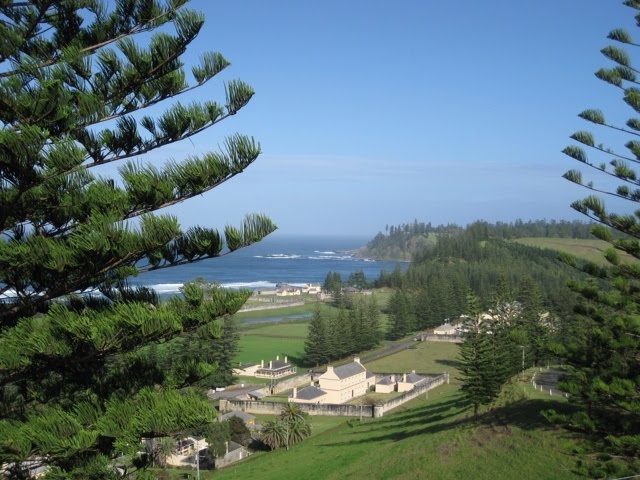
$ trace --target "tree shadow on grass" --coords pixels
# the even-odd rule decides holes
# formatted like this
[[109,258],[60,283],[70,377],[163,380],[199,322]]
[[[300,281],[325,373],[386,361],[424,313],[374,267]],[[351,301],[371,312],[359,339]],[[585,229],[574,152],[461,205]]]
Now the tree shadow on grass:
[[457,395],[453,398],[445,402],[439,402],[433,405],[423,405],[419,407],[412,408],[402,412],[396,413],[390,413],[389,416],[376,421],[377,424],[382,425],[390,423],[405,422],[410,421],[413,419],[419,419],[421,421],[433,415],[454,410],[459,410],[468,405],[468,403],[461,395]]
[[[354,429],[353,434],[367,434],[366,438],[356,440],[352,439],[344,442],[326,443],[321,446],[338,447],[356,443],[362,444],[389,441],[398,441],[417,436],[455,429],[476,427],[480,425],[499,426],[514,426],[524,430],[547,429],[556,428],[542,415],[541,411],[553,408],[557,411],[569,411],[573,408],[565,403],[538,399],[523,400],[501,407],[487,411],[475,418],[469,413],[463,415],[459,409],[466,404],[462,399],[458,398],[445,403],[432,409],[425,407],[404,417],[394,416],[388,419],[364,424]],[[446,413],[453,409],[452,414]],[[419,418],[420,413],[425,416]]]
[[454,368],[458,369],[461,365],[459,361],[455,360],[441,359],[439,359],[434,362],[436,363]]
[[552,409],[560,413],[569,413],[576,410],[577,408],[565,402],[551,400],[535,399],[528,399],[511,403],[493,410],[483,417],[482,421],[486,424],[501,425],[511,425],[526,430],[555,428],[553,424],[542,414],[543,411]]

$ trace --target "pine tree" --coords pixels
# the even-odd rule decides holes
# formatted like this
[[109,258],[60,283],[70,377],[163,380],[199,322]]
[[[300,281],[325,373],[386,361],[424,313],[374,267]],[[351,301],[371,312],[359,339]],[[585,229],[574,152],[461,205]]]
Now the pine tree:
[[[208,378],[206,386],[210,388],[227,386],[233,382],[233,373],[234,361],[240,349],[240,336],[238,324],[239,321],[232,315],[225,315],[222,320],[221,332],[220,336],[211,340],[210,350],[216,367],[212,375]],[[203,349],[201,353],[207,350]]]
[[305,341],[305,353],[304,360],[307,365],[316,366],[329,362],[331,351],[329,343],[329,331],[327,319],[321,313],[319,305],[316,305],[313,316],[310,321],[309,325],[307,338]]
[[371,296],[364,306],[366,340],[365,349],[370,349],[378,345],[382,337],[382,334],[380,322],[380,311],[375,297]]
[[416,328],[423,329],[438,326],[441,322],[434,320],[432,301],[430,292],[426,287],[422,287],[416,294],[414,298],[414,308],[416,315]]
[[353,302],[352,308],[348,311],[348,320],[351,331],[351,347],[349,353],[354,353],[366,350],[368,342],[367,339],[368,333],[366,330],[365,314],[362,299]]
[[338,314],[333,323],[334,327],[332,329],[334,333],[333,337],[334,355],[334,359],[340,359],[352,353],[353,342],[351,325],[349,322],[348,314],[345,308],[340,308]]
[[526,277],[523,281],[522,294],[522,312],[521,317],[522,323],[522,327],[526,333],[527,341],[527,356],[534,365],[542,365],[550,356],[553,328],[551,313],[545,308],[540,287],[530,277]]
[[[219,318],[237,311],[249,294],[186,284],[182,296],[160,304],[147,290],[128,288],[127,278],[138,273],[221,256],[257,241],[276,228],[265,216],[248,215],[241,228],[226,226],[223,235],[211,227],[193,227],[183,232],[174,216],[153,213],[203,193],[236,176],[255,161],[261,149],[253,139],[237,133],[222,141],[223,149],[166,162],[164,166],[144,165],[139,159],[166,146],[192,136],[238,112],[250,101],[254,90],[241,80],[226,81],[224,101],[176,102],[173,97],[206,83],[230,65],[219,53],[204,53],[188,77],[183,67],[182,55],[203,26],[203,15],[183,7],[185,1],[134,0],[114,2],[110,10],[98,1],[54,1],[22,2],[9,0],[1,3],[0,142],[0,318],[0,463],[36,458],[57,478],[112,478],[115,456],[136,457],[141,438],[167,437],[213,420],[215,413],[199,393],[185,387],[209,369],[202,363],[167,371],[156,367],[162,356],[161,348],[150,348],[191,332],[203,338],[218,338],[223,328]],[[93,172],[104,165],[119,165],[117,177],[108,179]],[[158,113],[152,116],[145,109],[152,106]]]
[[414,330],[414,315],[407,295],[403,290],[399,289],[394,292],[388,303],[389,326],[387,332],[387,338],[391,340],[396,340],[402,338]]
[[494,325],[489,325],[486,321],[482,321],[477,297],[472,294],[468,294],[468,302],[467,319],[464,324],[465,331],[464,340],[460,347],[459,359],[460,363],[459,369],[461,376],[461,390],[473,407],[474,416],[478,415],[479,407],[491,403],[498,395],[505,379],[500,363],[499,342],[495,340],[494,332],[490,330]]
[[[598,440],[600,449],[633,461],[640,456],[640,325],[638,318],[640,303],[638,295],[640,272],[637,262],[622,261],[621,251],[640,259],[640,193],[637,166],[640,161],[640,120],[636,117],[640,112],[640,92],[638,88],[637,69],[626,49],[638,47],[638,42],[624,29],[613,29],[607,37],[615,43],[605,47],[600,51],[612,63],[611,67],[598,69],[597,78],[618,88],[624,102],[631,110],[631,117],[622,125],[607,119],[601,110],[590,108],[580,113],[579,117],[595,125],[606,140],[618,141],[616,137],[607,136],[608,131],[616,131],[624,137],[620,145],[608,145],[589,131],[577,131],[570,136],[576,143],[565,148],[562,152],[578,162],[581,168],[588,167],[594,178],[583,179],[582,170],[571,169],[563,177],[590,190],[593,194],[572,204],[574,209],[600,224],[593,228],[592,233],[613,245],[605,254],[610,268],[596,268],[591,264],[582,265],[568,256],[567,261],[598,278],[591,281],[572,285],[584,297],[584,304],[579,307],[580,324],[587,326],[578,328],[574,335],[580,342],[570,344],[568,361],[571,367],[563,386],[571,395],[572,401],[582,407],[582,411],[571,419],[571,425],[581,426]],[[618,206],[623,212],[608,212],[604,202],[597,194],[608,194],[619,200]],[[629,0],[622,3],[632,9],[637,19],[640,11],[640,2]],[[614,238],[608,226],[626,235]],[[594,472],[590,476],[600,476],[606,473]]]

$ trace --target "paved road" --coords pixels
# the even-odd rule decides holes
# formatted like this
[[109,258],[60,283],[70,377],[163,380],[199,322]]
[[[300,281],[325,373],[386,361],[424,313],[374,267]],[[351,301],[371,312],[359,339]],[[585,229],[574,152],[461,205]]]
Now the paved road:
[[537,389],[547,392],[551,391],[551,395],[565,395],[565,393],[557,387],[559,379],[565,374],[561,369],[552,369],[554,368],[546,370],[544,369],[535,373],[532,379]]

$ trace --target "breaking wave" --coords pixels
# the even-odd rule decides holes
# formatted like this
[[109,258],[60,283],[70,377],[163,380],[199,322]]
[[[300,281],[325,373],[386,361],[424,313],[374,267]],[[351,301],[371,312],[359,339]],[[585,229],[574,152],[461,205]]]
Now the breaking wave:
[[254,256],[254,258],[275,259],[296,259],[301,258],[301,255],[295,254],[268,254],[266,255],[258,255]]
[[266,281],[257,281],[253,282],[234,282],[224,283],[220,285],[225,288],[238,289],[275,289],[277,284],[272,282]]
[[159,294],[170,294],[179,293],[184,284],[182,283],[173,283],[169,284],[163,284],[147,285],[147,287],[153,290]]

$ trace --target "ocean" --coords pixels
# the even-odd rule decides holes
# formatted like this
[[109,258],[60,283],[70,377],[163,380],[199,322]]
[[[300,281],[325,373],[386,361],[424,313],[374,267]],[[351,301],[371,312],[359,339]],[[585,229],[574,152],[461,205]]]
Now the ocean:
[[368,280],[373,281],[378,277],[381,270],[392,271],[398,264],[402,269],[406,268],[407,262],[385,261],[355,257],[355,250],[365,245],[371,237],[337,236],[306,236],[280,235],[276,232],[260,242],[222,257],[141,274],[130,279],[130,285],[143,285],[151,288],[161,295],[171,295],[177,293],[184,283],[199,278],[212,282],[216,282],[226,288],[273,288],[279,283],[301,284],[306,283],[322,283],[329,271],[339,272],[343,280],[347,280],[349,274],[361,269]]

